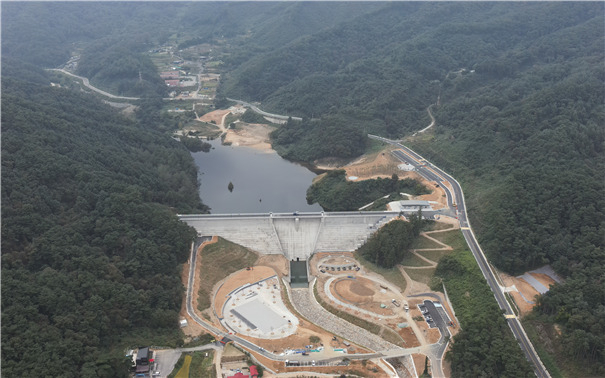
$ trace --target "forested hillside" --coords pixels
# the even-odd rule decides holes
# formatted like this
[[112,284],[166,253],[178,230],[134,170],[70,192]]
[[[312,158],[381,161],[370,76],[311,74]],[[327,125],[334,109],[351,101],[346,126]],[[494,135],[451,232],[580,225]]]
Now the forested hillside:
[[[14,58],[46,68],[53,68],[65,63],[76,51],[81,52],[82,59],[78,68],[78,74],[89,78],[93,84],[114,94],[142,97],[165,95],[165,87],[148,57],[141,53],[175,38],[180,39],[179,49],[200,43],[223,42],[227,39],[233,47],[229,53],[230,61],[245,61],[256,55],[331,26],[345,20],[381,7],[379,3],[334,4],[326,3],[252,2],[157,2],[153,3],[121,2],[90,2],[85,4],[64,2],[13,2],[2,5],[2,55]],[[142,70],[142,80],[138,79]]]
[[390,178],[380,178],[367,180],[363,180],[358,182],[346,180],[346,170],[333,170],[326,173],[325,176],[313,183],[307,191],[307,202],[310,204],[316,203],[320,204],[325,211],[355,211],[366,205],[379,199],[385,199],[384,196],[392,196],[396,198],[401,192],[410,193],[413,195],[420,195],[430,193],[429,189],[420,182],[416,180],[407,178],[400,180],[395,174]]
[[[160,112],[165,89],[144,51],[170,40],[184,47],[202,43],[214,44],[224,64],[218,98],[225,104],[225,96],[260,102],[264,110],[304,117],[303,122],[290,122],[272,134],[274,148],[287,159],[310,162],[329,156],[352,158],[367,149],[366,133],[401,139],[458,179],[464,188],[471,221],[489,258],[501,269],[514,274],[549,263],[567,279],[537,301],[536,321],[559,327],[543,345],[554,345],[555,359],[586,375],[605,375],[605,211],[604,4],[600,2],[454,2],[336,3],[244,2],[136,3],[4,2],[2,10],[2,369],[6,376],[116,376],[123,366],[121,346],[134,341],[178,343],[175,321],[181,293],[178,264],[186,258],[188,240],[194,235],[174,221],[174,211],[207,211],[199,202],[193,163],[184,146],[157,134],[171,131],[176,121]],[[136,113],[137,121],[126,120],[96,101],[49,85],[46,74],[29,65],[47,69],[65,63],[74,52],[82,54],[79,71],[101,87],[125,95],[146,97]],[[452,356],[454,376],[480,375],[488,348],[478,348],[473,338],[480,336],[481,321],[460,338]],[[409,137],[430,123],[426,108],[431,104],[437,123],[428,133]],[[440,266],[447,286],[457,284]],[[460,271],[472,278],[471,268]]]
[[[490,259],[501,269],[516,274],[550,263],[567,280],[539,299],[537,309],[543,322],[559,324],[564,332],[556,339],[555,358],[570,357],[564,365],[580,361],[584,374],[603,374],[605,363],[605,284],[605,199],[605,148],[604,47],[603,19],[599,16],[541,35],[532,42],[477,67],[475,72],[452,76],[443,82],[441,106],[434,108],[437,121],[434,139],[417,139],[410,142],[413,147],[458,178],[467,191],[470,218]],[[563,7],[568,12],[552,13],[548,25],[559,19],[578,20],[584,7]]]
[[397,219],[387,223],[368,239],[367,243],[357,250],[367,260],[383,268],[393,268],[402,261],[405,255],[410,253],[409,248],[418,236],[425,222],[419,216],[411,215],[407,221]]
[[[320,119],[324,127],[282,128],[273,134],[275,148],[290,159],[313,161],[329,148],[320,141],[337,139],[344,128],[330,125],[345,124],[351,135],[370,132],[394,138],[409,136],[430,123],[426,109],[431,103],[437,122],[434,131],[405,141],[455,176],[462,184],[468,199],[469,215],[490,258],[502,270],[515,274],[549,263],[568,280],[540,299],[538,308],[543,321],[560,323],[563,333],[555,343],[563,346],[557,357],[570,356],[585,363],[586,374],[602,373],[605,365],[605,325],[602,314],[605,308],[605,250],[604,176],[605,168],[604,24],[602,3],[396,3],[307,37],[241,64],[228,74],[221,90],[224,95],[262,102],[263,109]],[[332,150],[332,156],[348,157],[339,149]]]
[[[203,212],[206,208],[199,202],[195,168],[187,151],[180,143],[118,115],[106,105],[68,90],[50,87],[44,73],[11,68],[3,61],[2,102],[2,376],[127,377],[129,370],[123,351],[125,347],[149,344],[176,345],[182,342],[177,325],[183,289],[179,276],[180,266],[187,258],[194,231],[177,220],[175,212]],[[19,73],[19,78],[4,76],[9,73]]]

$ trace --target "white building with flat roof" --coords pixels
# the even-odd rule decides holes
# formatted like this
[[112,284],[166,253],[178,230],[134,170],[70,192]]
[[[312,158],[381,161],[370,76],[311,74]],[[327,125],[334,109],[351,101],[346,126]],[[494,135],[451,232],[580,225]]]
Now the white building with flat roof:
[[431,211],[432,209],[431,205],[429,201],[417,200],[403,200],[397,201],[389,202],[389,206],[392,211],[406,212],[422,210],[425,211]]

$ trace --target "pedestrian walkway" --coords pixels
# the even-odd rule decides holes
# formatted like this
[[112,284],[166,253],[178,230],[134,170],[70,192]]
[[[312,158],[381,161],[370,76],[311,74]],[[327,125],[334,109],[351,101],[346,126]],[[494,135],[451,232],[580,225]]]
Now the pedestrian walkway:
[[307,289],[291,289],[292,302],[296,310],[307,319],[312,319],[313,323],[331,332],[355,343],[375,351],[391,349],[403,349],[388,342],[364,329],[350,323],[336,316],[325,309],[313,298],[312,288]]

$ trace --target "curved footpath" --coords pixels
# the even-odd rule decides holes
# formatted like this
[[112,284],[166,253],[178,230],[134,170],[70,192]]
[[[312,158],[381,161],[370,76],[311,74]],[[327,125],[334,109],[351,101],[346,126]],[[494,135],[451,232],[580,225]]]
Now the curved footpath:
[[[340,357],[319,358],[308,356],[308,358],[296,356],[303,361],[313,359],[317,362],[332,362],[342,360],[343,358],[354,359],[390,358],[406,356],[417,353],[442,355],[435,351],[443,349],[445,343],[431,344],[423,347],[407,348],[400,348],[359,327],[353,325],[331,314],[311,298],[312,286],[308,289],[295,289],[290,291],[292,296],[292,303],[296,303],[296,310],[301,312],[303,316],[307,316],[311,319],[317,320],[319,325],[354,342],[369,347],[377,352],[365,354],[347,354]],[[243,347],[262,356],[275,361],[284,361],[292,358],[290,356],[282,356],[274,354],[240,337],[223,331],[210,324],[196,314],[193,307],[193,283],[195,279],[195,270],[198,247],[211,238],[203,238],[192,245],[186,302],[187,312],[193,320],[218,338],[226,337]],[[323,319],[331,319],[325,323],[321,323]]]
[[375,350],[387,350],[396,349],[401,350],[403,349],[384,340],[378,336],[362,328],[352,324],[345,320],[336,316],[325,309],[318,303],[314,297],[313,290],[316,281],[315,279],[308,289],[292,289],[292,303],[299,313],[308,319],[313,319],[313,323],[333,333],[341,336],[359,345]]
[[[396,141],[369,134],[370,139],[379,140],[396,146],[402,150],[393,152],[396,157],[403,161],[413,165],[418,173],[429,180],[439,183],[449,183],[453,189],[453,194],[446,185],[440,185],[446,192],[450,209],[455,210],[458,217],[463,235],[469,247],[497,301],[499,306],[503,311],[507,322],[525,355],[528,361],[532,364],[536,376],[541,378],[550,376],[540,359],[512,308],[506,299],[503,288],[499,283],[478,242],[467,217],[464,196],[460,184],[451,176],[409,148]],[[457,204],[457,209],[454,208],[452,201]]]

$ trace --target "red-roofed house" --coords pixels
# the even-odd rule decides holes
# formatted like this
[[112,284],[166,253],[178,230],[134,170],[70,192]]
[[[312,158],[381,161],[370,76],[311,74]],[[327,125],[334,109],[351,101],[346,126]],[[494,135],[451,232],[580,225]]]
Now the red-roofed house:
[[258,377],[258,373],[257,368],[255,365],[251,365],[249,368],[250,374],[250,378],[256,378]]
[[179,87],[180,85],[179,80],[165,80],[166,85],[169,87]]
[[228,376],[227,378],[249,378],[249,375],[246,375],[240,372],[232,376]]

